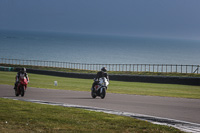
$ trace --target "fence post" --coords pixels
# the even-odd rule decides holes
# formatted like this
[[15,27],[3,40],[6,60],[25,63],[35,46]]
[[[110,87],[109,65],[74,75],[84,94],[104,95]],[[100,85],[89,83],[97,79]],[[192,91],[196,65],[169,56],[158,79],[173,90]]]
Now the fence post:
[[181,74],[182,72],[182,64],[181,66]]
[[132,66],[133,69],[132,69],[134,73],[134,64],[132,64],[133,68]]
[[151,65],[149,63],[149,72],[151,72]]
[[172,63],[171,65],[171,74],[172,72]]
[[78,68],[80,71],[81,67],[81,63],[76,64],[78,65]]
[[186,66],[186,74],[187,72],[187,64]]
[[191,73],[193,73],[193,66],[192,64]]
[[154,71],[154,63],[153,65],[153,73]]
[[159,72],[159,63],[157,66],[157,72]]

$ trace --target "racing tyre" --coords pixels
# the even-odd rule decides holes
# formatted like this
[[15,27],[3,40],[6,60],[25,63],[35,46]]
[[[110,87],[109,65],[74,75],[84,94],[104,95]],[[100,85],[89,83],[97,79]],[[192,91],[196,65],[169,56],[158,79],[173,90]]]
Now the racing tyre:
[[15,96],[19,96],[19,94],[16,88],[15,90]]
[[102,93],[100,95],[101,99],[104,99],[106,94],[106,90],[107,89],[103,88]]
[[21,87],[21,97],[25,96],[24,95],[24,87]]
[[92,89],[91,94],[92,98],[96,98],[96,93],[94,89]]

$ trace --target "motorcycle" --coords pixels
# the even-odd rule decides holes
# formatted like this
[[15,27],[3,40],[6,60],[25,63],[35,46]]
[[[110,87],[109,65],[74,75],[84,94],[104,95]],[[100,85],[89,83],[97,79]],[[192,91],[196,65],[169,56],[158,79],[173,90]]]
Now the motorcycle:
[[104,77],[103,78],[99,78],[99,83],[98,84],[93,87],[95,88],[91,88],[91,94],[92,98],[96,98],[96,96],[100,96],[102,100],[103,99],[104,99],[106,95],[107,86],[109,85],[109,81]]
[[26,77],[20,77],[19,82],[16,89],[15,90],[15,95],[17,96],[21,95],[23,97],[27,88],[28,81],[27,81]]

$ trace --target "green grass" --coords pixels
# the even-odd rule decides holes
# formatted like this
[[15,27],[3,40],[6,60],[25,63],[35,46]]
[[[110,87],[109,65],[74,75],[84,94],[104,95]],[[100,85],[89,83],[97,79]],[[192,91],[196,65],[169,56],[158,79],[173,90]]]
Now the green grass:
[[120,116],[97,112],[83,110],[81,109],[61,107],[61,106],[44,105],[33,103],[0,98],[0,129],[1,133],[12,133],[43,132],[117,132],[122,133],[120,132],[128,133],[126,132],[143,133],[141,132],[148,133],[181,133],[181,131],[177,129],[171,127],[152,124],[148,122],[135,119],[128,117]]
[[[111,81],[110,82],[110,86],[109,84],[107,93],[119,93],[123,94],[144,95],[159,96],[170,97],[189,98],[200,99],[200,86],[181,85],[173,84],[163,84],[151,83],[131,82]],[[93,81],[93,79],[86,79],[70,78],[62,77],[50,76],[34,74],[29,73],[30,82],[28,86],[29,87],[45,88],[52,89],[75,90],[73,91],[90,91]],[[16,72],[8,72],[0,71],[0,84],[3,84],[14,85]],[[58,81],[58,86],[54,86],[54,81]]]
[[[172,76],[189,77],[200,77],[200,74],[192,73],[178,73],[172,72],[174,73],[167,72],[169,73],[153,72],[140,72],[124,71],[109,71],[109,74],[118,74],[135,75],[146,75],[163,76]],[[97,71],[85,70],[73,69],[63,68],[47,67],[37,66],[33,66],[25,65],[27,66],[20,65],[0,64],[0,66],[15,67],[23,67],[42,70],[58,71],[65,72],[82,73],[97,73]]]

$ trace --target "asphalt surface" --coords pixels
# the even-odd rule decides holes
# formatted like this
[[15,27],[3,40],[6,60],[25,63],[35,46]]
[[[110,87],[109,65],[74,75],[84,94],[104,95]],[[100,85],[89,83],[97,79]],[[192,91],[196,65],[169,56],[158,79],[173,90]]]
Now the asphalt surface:
[[166,118],[178,120],[195,123],[200,124],[200,99],[195,99],[175,98],[166,97],[150,96],[131,95],[121,94],[117,94],[107,93],[105,99],[98,97],[95,99],[92,98],[89,92],[74,91],[64,90],[44,89],[28,87],[24,97],[16,97],[14,93],[13,86],[7,85],[0,85],[0,97],[16,98],[20,99],[39,100],[51,102],[70,104],[76,105],[87,106],[102,108],[108,109],[125,112],[135,113],[153,116]]

